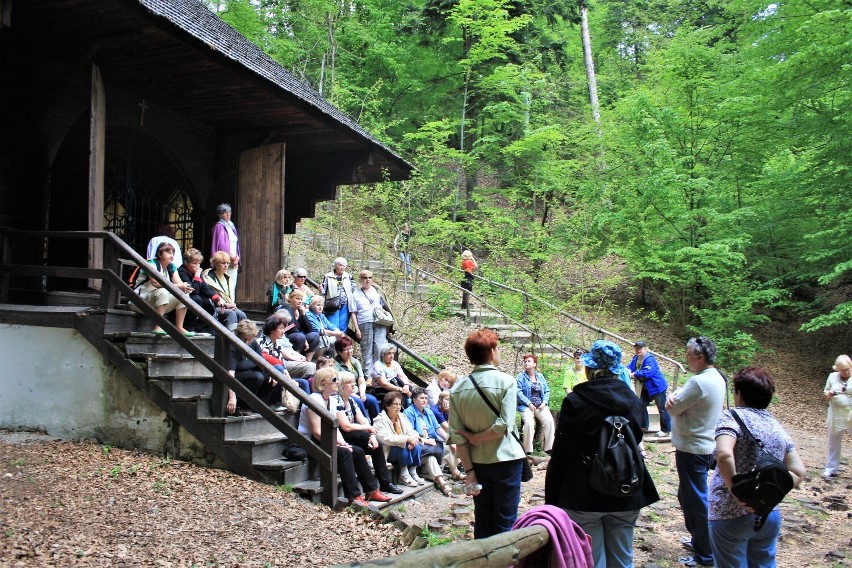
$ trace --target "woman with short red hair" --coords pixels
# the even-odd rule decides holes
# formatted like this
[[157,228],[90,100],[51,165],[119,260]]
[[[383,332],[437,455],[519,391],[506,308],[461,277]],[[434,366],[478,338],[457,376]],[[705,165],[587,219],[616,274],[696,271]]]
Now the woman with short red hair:
[[524,371],[518,374],[516,378],[518,394],[517,399],[517,409],[522,416],[523,445],[527,455],[532,454],[537,421],[539,425],[539,435],[542,450],[549,455],[553,445],[555,428],[553,416],[549,408],[550,389],[546,380],[542,373],[537,370],[537,358],[531,353],[523,356]]
[[450,398],[452,410],[449,421],[451,432],[449,442],[457,444],[457,455],[467,471],[466,491],[473,494],[475,513],[474,538],[479,539],[511,530],[517,516],[523,467],[524,451],[516,440],[515,419],[517,400],[517,384],[511,376],[497,370],[500,360],[497,335],[493,331],[485,329],[472,332],[465,343],[465,351],[474,368],[469,376],[458,380],[451,390]]

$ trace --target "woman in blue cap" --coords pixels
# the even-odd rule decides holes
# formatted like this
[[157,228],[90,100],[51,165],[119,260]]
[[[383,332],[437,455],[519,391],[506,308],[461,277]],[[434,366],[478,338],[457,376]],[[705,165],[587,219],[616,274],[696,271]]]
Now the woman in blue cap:
[[548,467],[545,485],[545,503],[565,509],[570,517],[592,537],[592,549],[596,568],[628,567],[633,565],[633,531],[641,508],[658,501],[660,497],[646,468],[639,490],[628,495],[612,495],[602,493],[593,488],[590,479],[589,455],[594,457],[605,419],[610,416],[620,416],[628,420],[627,426],[638,444],[642,437],[642,406],[638,396],[622,381],[622,350],[611,341],[599,340],[594,343],[590,352],[581,356],[588,380],[577,385],[563,401],[550,463]]

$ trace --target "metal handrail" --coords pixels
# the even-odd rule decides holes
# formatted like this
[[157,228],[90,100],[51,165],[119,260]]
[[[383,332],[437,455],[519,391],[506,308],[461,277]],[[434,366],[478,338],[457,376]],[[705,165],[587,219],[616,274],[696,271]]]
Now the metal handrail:
[[[636,342],[588,322],[563,310],[557,306],[528,292],[489,279],[473,273],[474,279],[480,280],[486,284],[519,294],[526,298],[540,303],[560,315],[582,326],[603,336],[607,336],[632,346]],[[675,383],[680,372],[686,373],[685,367],[677,360],[655,351],[649,349],[649,352],[675,366]],[[460,268],[450,265],[442,261],[426,256],[421,258],[429,263],[433,263],[455,272],[461,272]],[[532,331],[527,327],[490,305],[488,307],[525,330],[539,337],[539,334]],[[432,277],[438,277],[436,273],[418,267],[416,272],[421,272]],[[443,278],[439,279],[458,290],[463,290],[460,286]],[[560,347],[547,343],[570,358],[574,356]],[[366,245],[370,244],[350,234],[348,238]],[[324,229],[331,230],[330,228],[320,224]]]
[[[332,507],[337,499],[337,473],[336,444],[338,421],[325,407],[303,392],[292,379],[287,379],[263,358],[259,356],[240,339],[216,320],[156,270],[150,270],[150,264],[112,232],[70,231],[32,231],[9,228],[0,228],[1,245],[4,256],[0,261],[0,299],[8,301],[9,275],[52,276],[103,280],[99,307],[105,309],[114,307],[120,292],[146,316],[160,326],[178,343],[210,371],[215,379],[233,391],[254,410],[289,438],[298,440],[300,444],[320,465],[324,492],[323,501]],[[132,261],[179,300],[216,333],[217,357],[212,358],[185,336],[170,322],[159,314],[110,268],[91,268],[32,265],[14,265],[8,262],[8,239],[11,234],[34,238],[94,239],[111,245],[111,250],[104,247],[104,251],[119,251],[130,257]],[[223,358],[227,348],[235,348],[305,404],[320,417],[322,425],[322,439],[319,447],[273,411],[252,392],[230,375],[228,371],[217,359]],[[215,403],[214,412],[221,414],[224,409],[224,397]],[[118,254],[109,258],[109,263],[119,263]],[[105,257],[104,266],[109,265]]]
[[[397,347],[397,358],[400,351],[403,352],[435,374],[440,373],[441,369],[426,360],[399,340],[389,335],[386,340]],[[306,279],[306,284],[319,291],[320,287],[319,283],[309,276]],[[409,370],[406,374],[411,376],[415,381],[422,386],[426,386],[426,382],[418,376],[413,373]],[[350,338],[357,341],[355,333],[348,327],[345,331]]]

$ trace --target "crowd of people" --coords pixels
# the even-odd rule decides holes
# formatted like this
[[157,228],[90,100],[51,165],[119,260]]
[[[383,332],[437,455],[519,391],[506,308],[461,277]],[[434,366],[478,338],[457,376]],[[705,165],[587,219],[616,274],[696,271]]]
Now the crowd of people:
[[[354,503],[383,502],[404,491],[400,486],[417,487],[431,481],[440,492],[450,495],[449,478],[463,481],[475,507],[475,539],[509,531],[516,520],[525,466],[536,447],[550,458],[545,479],[545,502],[560,508],[589,535],[596,568],[632,566],[634,529],[641,509],[661,499],[643,461],[634,486],[620,494],[606,491],[590,474],[601,434],[615,418],[644,457],[642,441],[646,433],[673,443],[678,483],[677,497],[688,534],[680,542],[689,552],[678,559],[685,566],[774,566],[781,519],[777,509],[761,516],[731,493],[734,476],[755,466],[762,451],[785,463],[795,486],[807,475],[792,439],[767,409],[775,391],[774,378],[762,367],[744,367],[729,381],[716,366],[716,343],[704,336],[691,337],[686,345],[686,362],[692,375],[673,392],[646,341],[636,341],[631,360],[625,366],[619,345],[600,339],[589,350],[577,349],[563,373],[562,386],[566,394],[556,420],[550,406],[551,389],[534,353],[523,355],[523,370],[514,378],[500,371],[498,336],[487,328],[470,333],[463,348],[473,369],[465,378],[443,370],[424,389],[414,385],[396,359],[396,347],[388,341],[387,300],[368,269],[353,277],[344,258],[336,258],[315,294],[306,284],[306,269],[279,270],[271,287],[270,313],[260,332],[234,302],[240,263],[239,241],[227,204],[219,205],[209,269],[201,271],[202,254],[195,248],[182,253],[165,226],[149,245],[150,270],[159,272],[283,374],[284,384],[267,374],[235,346],[228,353],[228,369],[232,376],[275,411],[291,410],[284,385],[301,389],[338,419],[337,460],[345,497]],[[843,434],[852,431],[852,403],[847,385],[852,369],[849,355],[840,355],[822,393],[828,404],[828,454],[823,475],[827,479],[838,475]],[[184,304],[143,273],[136,290],[160,315],[174,310],[175,327],[187,336],[209,331],[202,320],[188,313]],[[298,430],[319,444],[322,422],[308,405],[301,405]],[[476,261],[467,250],[462,256],[466,291],[471,292]],[[246,403],[230,391],[225,410],[230,414],[251,411]],[[407,230],[395,243],[406,272],[410,271]],[[652,431],[647,406],[652,403],[658,408],[660,428]],[[360,344],[361,361],[354,356],[354,342],[346,333],[350,326]],[[388,463],[399,469],[399,485],[394,483]],[[166,334],[158,325],[153,333]]]

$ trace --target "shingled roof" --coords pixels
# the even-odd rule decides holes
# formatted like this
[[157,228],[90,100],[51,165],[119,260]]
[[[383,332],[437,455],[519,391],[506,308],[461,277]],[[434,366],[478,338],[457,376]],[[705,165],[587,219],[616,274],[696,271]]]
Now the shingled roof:
[[330,103],[315,90],[304,84],[259,48],[213,13],[200,0],[138,0],[139,3],[155,15],[163,18],[181,30],[200,40],[216,52],[242,66],[280,88],[290,93],[306,104],[343,125],[358,136],[381,148],[398,160],[410,170],[412,166],[406,162],[392,150],[361,127],[353,118]]
[[78,68],[91,62],[98,66],[107,85],[142,100],[153,109],[170,110],[215,133],[244,136],[259,143],[284,142],[291,159],[336,168],[326,180],[338,184],[408,179],[412,168],[410,164],[311,88],[303,83],[223,21],[198,0],[27,0],[15,3],[10,28],[0,33],[0,45],[14,45],[21,59],[37,52],[55,60],[55,70],[61,76],[63,68]]

